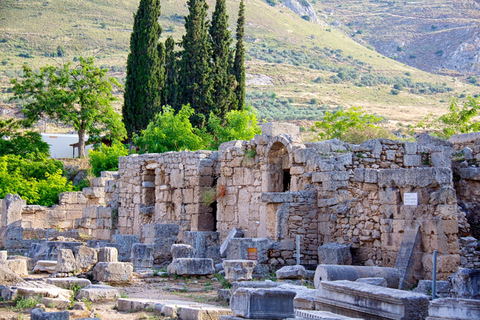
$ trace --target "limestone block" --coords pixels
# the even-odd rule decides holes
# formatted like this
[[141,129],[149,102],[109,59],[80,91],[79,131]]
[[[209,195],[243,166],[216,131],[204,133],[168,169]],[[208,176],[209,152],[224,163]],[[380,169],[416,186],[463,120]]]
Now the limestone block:
[[90,285],[80,290],[77,294],[76,299],[81,301],[85,300],[93,302],[106,301],[115,301],[122,296],[119,291],[113,287],[106,285]]
[[346,245],[343,245],[335,243],[326,243],[318,248],[318,254],[319,264],[345,265],[352,265],[352,255],[350,250],[350,246]]
[[60,249],[58,253],[57,262],[57,264],[55,270],[58,273],[68,273],[72,272],[76,269],[75,258],[71,249]]
[[100,262],[96,264],[93,270],[93,276],[96,281],[110,282],[115,283],[129,282],[132,279],[133,267],[131,263],[113,262]]
[[466,299],[442,298],[444,299],[436,299],[431,302],[429,308],[429,315],[425,320],[465,320],[480,319],[480,300]]
[[147,244],[136,243],[132,245],[131,254],[131,259],[134,268],[153,268],[154,252],[154,246]]
[[212,259],[208,258],[180,258],[174,260],[167,268],[167,272],[171,274],[184,275],[209,275],[215,273],[214,263]]
[[221,316],[227,315],[231,315],[232,313],[231,309],[221,307],[213,306],[190,306],[182,306],[177,309],[177,314],[179,319],[186,320],[219,320]]
[[46,272],[52,274],[56,272],[55,270],[56,270],[57,261],[42,260],[38,260],[33,270],[35,272],[33,273],[37,273]]
[[24,280],[21,278],[4,265],[0,263],[0,285],[12,285],[20,282]]
[[113,247],[103,247],[98,250],[98,262],[118,262],[118,252],[117,248]]
[[35,297],[39,296],[44,297],[65,299],[70,300],[73,295],[73,291],[60,288],[53,285],[49,285],[42,281],[31,281],[27,282],[23,282],[17,285],[17,295],[24,298]]
[[24,277],[28,275],[27,260],[23,259],[9,259],[3,262],[0,262],[0,264],[2,264],[6,267],[8,268],[14,273],[20,277]]
[[241,317],[249,319],[278,319],[293,318],[295,317],[293,304],[293,300],[296,294],[294,291],[280,290],[275,288],[267,289],[239,288],[234,292],[230,301],[230,307],[235,315]]
[[306,275],[306,268],[300,265],[297,265],[293,266],[285,266],[275,272],[278,279],[304,279]]
[[277,136],[283,134],[295,137],[299,136],[300,132],[300,130],[298,126],[293,124],[287,123],[273,122],[270,122],[262,124],[262,134],[270,137]]
[[8,255],[7,251],[3,250],[1,251],[0,252],[0,263],[5,262],[7,259]]
[[58,298],[52,298],[44,297],[41,299],[41,303],[49,308],[63,309],[67,309],[70,307],[71,303],[71,301],[66,299]]
[[413,155],[407,154],[405,154],[404,157],[404,166],[407,167],[416,167],[420,166],[421,162],[421,156],[416,154],[411,154]]
[[236,238],[243,238],[244,234],[243,231],[237,228],[233,228],[229,233],[227,237],[220,247],[220,253],[221,257],[226,257],[226,251],[231,240],[231,239]]
[[249,281],[253,279],[253,271],[256,265],[256,261],[248,260],[224,260],[222,264],[225,272],[225,279],[230,282],[235,281]]
[[46,312],[41,309],[37,308],[36,308],[31,311],[30,317],[31,316],[30,320],[68,320],[70,319],[69,312],[67,311],[53,312]]
[[74,252],[76,266],[77,270],[81,273],[91,271],[96,263],[98,262],[98,255],[96,249],[85,246],[79,246],[74,248],[73,252]]
[[171,251],[173,260],[180,258],[194,258],[195,256],[195,250],[191,245],[183,244],[173,244],[171,248]]
[[91,284],[91,283],[88,279],[73,277],[67,277],[63,278],[47,278],[46,281],[47,284],[55,285],[56,286],[65,289],[70,289],[73,285],[77,285],[82,288],[83,288]]

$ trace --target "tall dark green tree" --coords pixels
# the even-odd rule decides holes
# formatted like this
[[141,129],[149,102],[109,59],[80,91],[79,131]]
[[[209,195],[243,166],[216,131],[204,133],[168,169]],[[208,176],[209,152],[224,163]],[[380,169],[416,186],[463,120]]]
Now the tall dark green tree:
[[235,76],[231,73],[233,61],[230,46],[232,42],[231,33],[228,29],[228,16],[226,10],[225,0],[217,0],[214,13],[213,12],[211,26],[209,32],[212,51],[212,71],[211,75],[213,84],[212,97],[213,102],[212,111],[223,120],[226,114],[232,107],[236,101],[234,89],[235,85]]
[[236,46],[234,62],[234,73],[236,80],[237,84],[235,90],[237,101],[238,110],[245,106],[245,68],[244,64],[245,58],[245,51],[243,37],[244,39],[245,31],[244,27],[245,25],[245,7],[244,0],[241,0],[239,10],[238,21],[237,19],[236,39],[237,41]]
[[188,0],[189,15],[185,19],[185,25],[186,33],[183,37],[181,43],[182,47],[179,77],[179,87],[181,91],[179,95],[179,100],[176,106],[177,112],[180,106],[188,104],[195,110],[195,114],[191,118],[193,126],[200,127],[205,125],[212,106],[211,95],[211,79],[209,75],[211,71],[210,64],[211,51],[208,39],[208,23],[206,20],[208,6],[205,0]]
[[170,105],[171,106],[177,106],[178,82],[178,63],[177,54],[175,51],[175,42],[172,36],[169,36],[165,42],[165,84],[164,90],[162,96],[162,106]]
[[164,73],[162,66],[161,58],[164,57],[163,46],[159,46],[159,40],[162,30],[158,22],[161,11],[160,4],[160,0],[141,0],[137,12],[134,16],[134,23],[133,30],[130,41],[130,52],[127,61],[127,72],[125,88],[123,111],[123,119],[128,134],[128,138],[131,139],[134,133],[140,133],[141,130],[146,128],[149,122],[154,119],[154,114],[161,110],[161,94],[164,83]]

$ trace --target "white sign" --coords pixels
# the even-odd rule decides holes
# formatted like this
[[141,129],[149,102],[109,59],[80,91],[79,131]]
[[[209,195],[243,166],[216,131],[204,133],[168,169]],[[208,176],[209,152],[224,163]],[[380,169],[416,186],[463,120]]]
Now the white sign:
[[418,204],[418,194],[416,193],[405,193],[404,196],[404,205],[410,205],[417,206]]

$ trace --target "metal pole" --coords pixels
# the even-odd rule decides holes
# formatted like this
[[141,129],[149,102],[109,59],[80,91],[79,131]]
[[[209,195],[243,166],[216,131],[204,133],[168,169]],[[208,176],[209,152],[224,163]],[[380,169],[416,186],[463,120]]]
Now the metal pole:
[[297,250],[296,255],[297,265],[300,265],[300,237],[298,234],[296,237],[296,252]]
[[118,228],[116,231],[115,229],[115,243],[117,243],[118,232]]
[[49,228],[47,228],[46,235],[46,240],[48,243],[49,235]]
[[436,286],[437,268],[437,250],[434,250],[433,257],[433,271],[432,290],[432,300],[436,299]]

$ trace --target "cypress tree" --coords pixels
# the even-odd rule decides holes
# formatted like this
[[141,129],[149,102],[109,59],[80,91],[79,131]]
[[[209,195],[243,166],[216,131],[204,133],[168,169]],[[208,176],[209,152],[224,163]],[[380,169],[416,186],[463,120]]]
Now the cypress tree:
[[130,41],[130,52],[127,61],[127,72],[124,97],[124,104],[122,109],[123,115],[123,119],[130,141],[134,133],[140,133],[141,130],[146,128],[149,122],[154,118],[154,114],[160,111],[161,105],[161,90],[164,84],[162,65],[161,59],[164,55],[163,50],[163,46],[158,46],[158,41],[162,31],[158,21],[160,14],[160,0],[141,0],[137,12],[134,16],[134,23],[133,30]]
[[165,84],[164,91],[162,95],[162,105],[169,105],[173,107],[177,105],[178,79],[178,68],[177,55],[175,51],[175,42],[172,36],[169,36],[165,42]]
[[185,19],[185,26],[186,32],[182,39],[182,47],[179,77],[180,93],[178,97],[179,99],[176,109],[178,110],[182,104],[189,104],[195,110],[195,114],[191,118],[193,126],[202,127],[205,123],[211,109],[211,80],[209,76],[211,71],[209,63],[211,55],[211,51],[208,40],[208,23],[206,20],[208,6],[205,0],[190,0],[187,2],[189,9],[189,14]]
[[234,73],[237,83],[235,90],[237,102],[238,109],[242,109],[245,105],[245,68],[244,64],[245,58],[245,51],[243,39],[245,34],[244,25],[245,27],[245,7],[244,0],[241,0],[239,10],[238,21],[237,19],[236,39],[237,41],[236,46],[234,62]]
[[225,115],[231,108],[232,102],[236,100],[234,94],[235,77],[231,74],[233,61],[230,46],[232,41],[230,32],[228,29],[228,16],[226,12],[226,7],[225,0],[217,0],[214,12],[212,16],[212,23],[209,32],[212,51],[212,71],[211,75],[213,84],[212,97],[213,102],[212,111],[223,120]]

